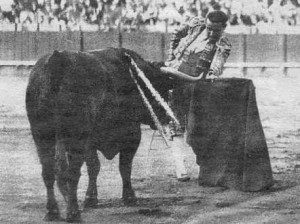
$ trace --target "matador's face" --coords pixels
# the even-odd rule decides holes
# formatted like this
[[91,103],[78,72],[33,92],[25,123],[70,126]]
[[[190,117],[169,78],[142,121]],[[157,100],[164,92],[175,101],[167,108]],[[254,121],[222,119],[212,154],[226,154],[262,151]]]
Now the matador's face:
[[227,26],[222,23],[216,23],[212,22],[208,19],[206,19],[206,31],[208,39],[215,42],[219,40],[224,32],[224,31],[226,27]]

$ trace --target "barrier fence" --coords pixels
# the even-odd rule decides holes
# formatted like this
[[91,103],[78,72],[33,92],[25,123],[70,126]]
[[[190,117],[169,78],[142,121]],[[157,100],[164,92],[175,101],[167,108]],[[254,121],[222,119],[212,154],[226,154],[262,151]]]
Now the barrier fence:
[[[123,47],[134,50],[147,60],[158,61],[164,61],[169,47],[170,35],[165,33],[147,33],[143,32],[121,33],[117,31],[107,32],[79,32],[81,31],[69,32],[0,32],[0,60],[2,65],[15,62],[16,65],[22,64],[22,61],[35,61],[44,54],[53,52],[55,50],[88,50],[99,49],[107,47]],[[233,46],[231,54],[228,60],[227,67],[242,67],[240,68],[253,67],[261,68],[268,67],[279,67],[285,69],[291,67],[296,68],[300,67],[300,51],[297,50],[300,45],[300,40],[299,35],[269,35],[265,34],[243,35],[238,35],[228,34],[227,36],[231,41]]]

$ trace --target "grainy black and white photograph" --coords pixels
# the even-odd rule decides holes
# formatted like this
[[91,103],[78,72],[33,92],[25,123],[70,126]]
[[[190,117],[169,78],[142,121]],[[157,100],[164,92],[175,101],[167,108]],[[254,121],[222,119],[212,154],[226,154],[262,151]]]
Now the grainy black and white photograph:
[[138,224],[300,224],[300,50],[300,0],[0,0],[0,223],[17,224],[66,223]]

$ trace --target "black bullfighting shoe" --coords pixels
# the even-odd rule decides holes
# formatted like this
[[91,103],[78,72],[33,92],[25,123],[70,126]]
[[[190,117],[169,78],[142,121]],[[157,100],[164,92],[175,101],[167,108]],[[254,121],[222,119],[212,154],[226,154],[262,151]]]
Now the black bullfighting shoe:
[[182,174],[181,176],[176,179],[181,182],[186,182],[190,180],[190,177],[186,174]]

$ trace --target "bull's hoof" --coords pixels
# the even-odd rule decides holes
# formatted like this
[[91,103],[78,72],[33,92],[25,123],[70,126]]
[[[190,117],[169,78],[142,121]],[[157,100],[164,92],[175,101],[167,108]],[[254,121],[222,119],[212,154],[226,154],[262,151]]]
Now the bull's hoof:
[[124,197],[123,200],[125,206],[135,206],[137,203],[137,199],[134,195],[133,197]]
[[67,215],[66,221],[69,223],[78,223],[82,222],[80,211],[75,211],[77,212],[68,212]]
[[96,198],[85,198],[84,205],[83,205],[85,209],[90,208],[97,208],[98,204],[98,199]]
[[203,186],[204,184],[203,179],[199,178],[198,179],[198,186]]
[[43,220],[47,222],[56,221],[64,221],[62,217],[60,216],[59,212],[47,212],[47,213],[43,219]]

